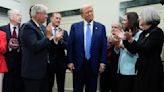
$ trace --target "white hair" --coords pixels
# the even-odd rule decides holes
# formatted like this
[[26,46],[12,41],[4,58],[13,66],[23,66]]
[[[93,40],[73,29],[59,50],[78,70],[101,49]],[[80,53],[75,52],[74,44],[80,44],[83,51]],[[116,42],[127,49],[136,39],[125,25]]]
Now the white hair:
[[156,22],[160,22],[160,17],[158,12],[155,8],[151,7],[147,7],[145,8],[141,11],[140,16],[146,24],[150,24],[155,21]]
[[8,16],[9,18],[15,14],[19,13],[20,15],[21,11],[16,9],[10,9],[12,10],[8,10]]
[[30,13],[32,17],[36,15],[38,11],[39,12],[47,12],[48,8],[44,5],[42,4],[35,4],[35,5],[31,7],[31,12]]

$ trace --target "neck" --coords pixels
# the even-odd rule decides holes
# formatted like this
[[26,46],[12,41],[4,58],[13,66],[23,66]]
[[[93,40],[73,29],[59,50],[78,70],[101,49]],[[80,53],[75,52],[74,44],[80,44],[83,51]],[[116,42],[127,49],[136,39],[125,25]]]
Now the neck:
[[15,27],[19,25],[19,23],[14,22],[10,21],[11,24],[15,26]]
[[146,25],[142,28],[144,28],[144,30],[148,30],[151,26],[152,25]]
[[42,25],[42,21],[41,23],[38,19],[32,18],[32,20],[34,20],[40,27]]

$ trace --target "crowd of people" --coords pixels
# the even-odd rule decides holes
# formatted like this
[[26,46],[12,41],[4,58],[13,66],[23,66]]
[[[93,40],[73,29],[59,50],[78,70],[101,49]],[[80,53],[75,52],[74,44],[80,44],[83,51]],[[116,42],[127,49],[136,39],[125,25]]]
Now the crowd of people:
[[83,20],[72,24],[68,35],[67,31],[60,27],[62,16],[59,12],[54,12],[50,19],[50,23],[46,26],[42,25],[47,21],[47,6],[40,4],[35,4],[29,8],[30,20],[25,23],[21,23],[22,16],[20,11],[16,9],[12,9],[8,11],[8,16],[10,20],[10,23],[6,25],[0,26],[0,92],[53,92],[54,78],[56,78],[57,88],[57,92],[64,92],[65,79],[66,69],[69,69],[73,75],[73,92],[96,92],[97,90],[98,77],[100,74],[100,92],[164,92],[164,83],[163,85],[164,78],[163,74],[164,74],[162,62],[160,55],[164,41],[164,35],[162,29],[157,26],[160,22],[160,17],[157,10],[155,8],[149,7],[144,8],[139,15],[135,12],[127,12],[124,16],[122,22],[113,22],[111,26],[111,33],[109,37],[107,37],[105,26],[101,23],[94,20],[94,11],[92,5],[85,5],[80,9],[80,13]]

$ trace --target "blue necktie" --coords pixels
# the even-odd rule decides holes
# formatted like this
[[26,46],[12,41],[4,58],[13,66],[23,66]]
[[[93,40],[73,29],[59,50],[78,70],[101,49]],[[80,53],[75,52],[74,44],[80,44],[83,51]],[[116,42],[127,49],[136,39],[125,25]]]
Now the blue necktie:
[[86,47],[85,56],[87,60],[89,60],[91,56],[90,54],[91,42],[91,33],[90,24],[88,22],[87,26],[86,35]]
[[54,28],[54,34],[52,35],[56,35],[57,30],[58,29]]

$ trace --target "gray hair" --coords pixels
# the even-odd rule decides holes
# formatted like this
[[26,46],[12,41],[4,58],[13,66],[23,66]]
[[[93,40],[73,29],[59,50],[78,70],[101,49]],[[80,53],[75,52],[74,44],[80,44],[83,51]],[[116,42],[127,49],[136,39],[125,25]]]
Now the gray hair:
[[48,9],[45,5],[41,4],[36,4],[32,6],[31,9],[30,15],[33,17],[34,16],[38,13],[36,12],[47,12]]
[[151,7],[146,7],[148,8],[145,8],[141,11],[140,16],[143,20],[145,22],[143,23],[150,24],[157,26],[160,22],[160,17],[158,12],[155,8]]
[[18,13],[22,14],[20,13],[22,12],[16,9],[10,9],[12,10],[8,10],[8,16],[9,18],[15,14]]

